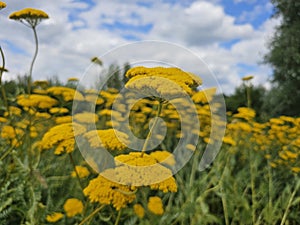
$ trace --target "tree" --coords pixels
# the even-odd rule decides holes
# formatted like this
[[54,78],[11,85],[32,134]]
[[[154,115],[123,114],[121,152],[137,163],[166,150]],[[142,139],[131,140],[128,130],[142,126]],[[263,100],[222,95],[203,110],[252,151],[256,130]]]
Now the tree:
[[295,0],[271,0],[275,7],[274,17],[281,17],[282,21],[280,25],[276,29],[274,36],[269,44],[269,51],[264,58],[264,62],[272,66],[273,70],[272,89],[266,99],[266,105],[271,109],[270,113],[274,116],[283,115],[296,116],[300,116],[300,37],[300,2]]

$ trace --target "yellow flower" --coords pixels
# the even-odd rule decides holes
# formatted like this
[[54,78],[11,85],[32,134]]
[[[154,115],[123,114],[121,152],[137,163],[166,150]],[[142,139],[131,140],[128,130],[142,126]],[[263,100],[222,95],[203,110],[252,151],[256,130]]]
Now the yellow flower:
[[98,117],[97,114],[88,112],[81,112],[83,113],[78,113],[74,115],[73,114],[73,118],[76,122],[81,123],[85,123],[94,124],[98,121]]
[[1,137],[5,139],[12,139],[16,137],[15,129],[11,126],[7,125],[8,126],[3,126],[1,132]]
[[6,7],[6,3],[1,1],[0,2],[0,9],[2,9]]
[[133,191],[135,190],[130,187],[131,186],[122,185],[111,181],[99,175],[97,178],[93,179],[89,182],[89,184],[83,191],[84,195],[88,197],[91,202],[97,202],[101,204],[105,204],[107,205],[112,204],[114,208],[119,211],[121,208],[125,208],[127,204],[132,202],[136,197],[136,196]]
[[255,77],[251,75],[248,76],[246,76],[242,78],[243,81],[247,81],[253,79]]
[[238,118],[242,118],[248,121],[254,118],[256,114],[254,110],[250,108],[243,107],[239,107],[241,108],[238,108],[238,113],[233,115],[233,117]]
[[0,117],[0,123],[6,123],[8,120],[6,118],[2,117]]
[[67,113],[70,111],[66,108],[60,107],[62,108],[56,107],[51,108],[49,111],[51,114],[62,114]]
[[121,151],[126,149],[129,143],[128,136],[128,135],[122,132],[118,131],[114,129],[109,129],[105,130],[93,130],[88,132],[84,134],[84,137],[88,139],[89,142],[91,147],[95,148],[100,147],[111,150],[117,150]]
[[[84,178],[88,176],[89,176],[90,172],[89,171],[86,167],[82,166],[76,166],[75,168],[79,177],[80,178]],[[76,173],[74,170],[71,174],[72,177],[76,177]]]
[[33,92],[35,94],[43,95],[47,95],[47,91],[42,89],[33,89],[32,93]]
[[196,147],[195,145],[191,144],[187,144],[186,146],[186,150],[187,149],[191,151],[195,151]]
[[173,154],[167,151],[153,151],[155,152],[151,152],[150,155],[151,156],[156,159],[157,162],[165,164],[172,166],[176,164],[175,158]]
[[157,215],[162,215],[164,212],[163,205],[162,201],[160,197],[154,196],[155,197],[150,197],[148,201],[148,210],[154,214]]
[[115,157],[115,161],[116,167],[112,169],[108,169],[100,173],[105,177],[109,177],[113,180],[119,183],[134,186],[149,186],[153,190],[160,190],[164,192],[177,192],[177,186],[175,180],[172,176],[172,171],[160,164],[158,162],[154,157],[145,153],[144,152],[143,156],[141,152],[132,152],[128,154],[122,154]]
[[32,8],[24,8],[24,9],[14,12],[13,13],[9,15],[9,18],[14,20],[18,20],[22,22],[25,20],[30,26],[35,27],[44,19],[48,19],[49,18],[48,14],[41,10]]
[[104,103],[104,99],[100,97],[96,94],[87,94],[85,97],[85,101],[89,102],[94,103],[97,105],[100,105]]
[[223,139],[223,143],[228,144],[234,146],[236,145],[236,142],[231,138],[233,137],[228,136],[224,136]]
[[291,170],[296,173],[299,173],[300,171],[300,167],[292,167]]
[[91,62],[92,62],[101,66],[102,66],[103,63],[102,62],[98,57],[93,57],[92,59],[91,57]]
[[62,213],[56,212],[51,214],[50,214],[46,216],[46,221],[52,223],[54,223],[58,221],[63,218],[64,215]]
[[76,93],[76,100],[84,100],[84,99],[83,95],[79,92],[76,92],[76,90],[68,87],[55,86],[47,89],[47,92],[55,96],[62,96],[65,102],[66,101],[72,101],[74,98]]
[[202,91],[196,92],[197,93],[193,94],[192,99],[195,103],[203,103],[203,104],[207,103],[211,101],[216,92],[216,88],[208,88],[210,89],[206,89]]
[[45,112],[40,113],[42,112],[36,112],[35,115],[37,118],[42,118],[47,119],[51,118],[51,115]]
[[22,110],[20,108],[13,106],[9,106],[9,112],[5,112],[4,115],[6,117],[14,115],[19,116],[21,116]]
[[125,87],[138,93],[142,92],[145,96],[155,96],[162,99],[168,100],[178,98],[184,96],[184,94],[192,95],[192,89],[198,86],[202,83],[201,79],[193,74],[189,73],[183,71],[178,68],[169,68],[157,67],[153,68],[139,67],[134,67],[127,71],[126,77],[130,78]]
[[140,204],[135,204],[133,207],[135,213],[139,218],[143,218],[145,214],[145,211],[142,205]]
[[68,198],[64,205],[63,208],[64,206],[64,210],[66,213],[68,218],[69,217],[73,217],[78,214],[81,214],[83,211],[83,205],[82,201],[81,201],[78,199],[74,198],[70,198],[69,200]]
[[75,82],[79,81],[79,79],[75,77],[70,77],[69,79],[68,77],[68,82]]
[[283,120],[279,118],[271,118],[270,121],[271,124],[282,125],[284,124],[284,120]]
[[[57,125],[53,127],[47,132],[44,135],[40,143],[40,146],[42,150],[46,149],[50,149],[55,146],[56,146],[56,148],[54,152],[54,154],[59,155],[64,152],[69,153],[73,151],[74,150],[75,140],[75,136],[83,133],[86,131],[85,127],[75,123],[66,123],[58,125]],[[75,127],[76,129],[73,128]]]
[[60,117],[56,117],[55,120],[56,124],[71,123],[72,121],[72,116],[62,116]]
[[48,96],[43,95],[33,94],[29,95],[23,94],[24,95],[19,95],[17,98],[17,103],[22,106],[25,107],[35,107],[43,109],[51,108],[59,102],[57,100],[52,98]]
[[15,128],[9,125],[6,125],[2,127],[0,137],[4,139],[6,139],[7,143],[11,144],[11,146],[18,147],[18,146],[23,143],[20,140],[20,135],[21,137],[24,133],[24,131],[18,128]]
[[44,88],[48,86],[49,85],[49,81],[45,80],[37,80],[33,82],[34,87],[35,86],[38,86]]

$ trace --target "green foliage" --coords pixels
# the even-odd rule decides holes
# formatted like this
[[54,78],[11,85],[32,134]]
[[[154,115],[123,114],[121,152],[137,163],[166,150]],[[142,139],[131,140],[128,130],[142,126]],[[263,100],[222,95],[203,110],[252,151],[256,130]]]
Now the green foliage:
[[[271,117],[267,115],[265,111],[268,110],[264,107],[266,107],[264,104],[266,94],[268,93],[266,89],[262,86],[254,86],[252,85],[248,88],[250,88],[251,108],[252,108],[256,111],[258,119],[264,121],[270,118]],[[225,97],[226,106],[227,110],[231,112],[236,113],[238,108],[241,107],[247,107],[247,100],[246,89],[245,85],[242,84],[236,88],[233,94],[226,96]]]
[[275,110],[270,110],[271,116],[285,115],[294,116],[300,115],[300,40],[299,38],[300,34],[300,4],[298,1],[290,0],[272,0],[276,10],[274,16],[280,17],[282,20],[281,24],[276,28],[276,32],[269,45],[270,50],[266,56],[265,54],[264,62],[271,65],[273,69],[273,89],[266,101],[269,101],[268,106],[269,109],[275,108]]

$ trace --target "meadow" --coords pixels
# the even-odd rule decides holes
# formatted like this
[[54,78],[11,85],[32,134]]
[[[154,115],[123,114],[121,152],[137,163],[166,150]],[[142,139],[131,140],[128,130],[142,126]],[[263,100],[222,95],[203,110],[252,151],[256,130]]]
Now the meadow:
[[[208,91],[196,88],[202,83],[200,78],[178,68],[148,67],[132,67],[125,72],[126,81],[123,85],[129,92],[122,93],[116,88],[107,86],[102,90],[77,88],[79,80],[71,77],[65,84],[56,85],[46,80],[32,80],[32,71],[37,53],[37,47],[25,85],[18,84],[11,94],[5,88],[2,79],[6,71],[4,54],[1,48],[2,61],[1,70],[0,149],[0,225],[17,224],[31,225],[40,224],[122,224],[126,225],[135,224],[147,225],[153,224],[190,225],[203,224],[300,224],[300,118],[284,116],[269,119],[264,122],[259,122],[248,98],[248,107],[240,107],[234,112],[226,111],[226,125],[212,117],[219,105],[213,105],[214,99],[218,97],[212,89]],[[38,11],[28,11],[12,14],[11,19],[21,20],[36,32],[35,27],[48,15]],[[219,141],[223,143],[212,163],[199,170],[199,164],[206,155],[208,146]],[[226,126],[224,136],[212,136],[212,125],[219,123],[219,127]],[[185,133],[183,127],[192,127],[196,123],[200,123],[199,129],[192,129]],[[137,151],[135,137],[144,140]],[[245,77],[244,83],[251,82],[251,77]],[[188,159],[186,163],[181,163],[182,159]],[[139,99],[134,96],[143,93]],[[162,128],[159,118],[164,121]],[[178,168],[178,163],[184,167]]]

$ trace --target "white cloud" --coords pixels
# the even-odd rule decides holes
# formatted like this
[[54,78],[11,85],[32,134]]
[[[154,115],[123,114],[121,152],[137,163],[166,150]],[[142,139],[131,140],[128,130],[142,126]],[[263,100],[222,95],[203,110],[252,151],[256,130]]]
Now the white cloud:
[[[131,35],[141,40],[147,39],[168,41],[176,44],[180,44],[190,49],[205,60],[209,67],[214,71],[220,82],[224,91],[229,93],[240,81],[241,71],[238,64],[245,64],[255,67],[258,75],[257,82],[263,83],[267,78],[268,67],[257,65],[266,50],[265,43],[273,32],[273,28],[278,21],[272,20],[266,21],[257,31],[249,24],[236,24],[237,18],[226,14],[217,0],[213,3],[205,0],[182,4],[174,4],[158,1],[152,1],[146,6],[136,4],[134,0],[124,3],[120,1],[95,1],[95,5],[90,8],[88,4],[82,1],[76,2],[69,0],[36,1],[32,0],[25,1],[11,0],[7,8],[1,11],[0,18],[0,42],[5,51],[7,60],[7,66],[10,71],[5,77],[12,77],[17,74],[24,74],[28,69],[34,49],[33,35],[31,30],[19,23],[7,19],[9,13],[29,6],[45,10],[51,18],[42,22],[38,27],[40,49],[34,70],[34,79],[44,79],[53,75],[59,76],[62,81],[66,81],[68,77],[80,77],[90,64],[90,58],[94,56],[100,56],[112,48],[129,42],[123,35]],[[184,65],[191,70],[197,70],[201,72],[197,66],[185,61],[184,55],[177,55],[177,65]],[[144,58],[148,55],[154,54],[155,49],[146,49],[140,48],[130,52]],[[105,24],[114,25],[116,22],[128,25],[127,29],[117,28],[112,30],[102,25]],[[239,40],[229,48],[220,47],[223,41]],[[18,48],[23,50],[25,54],[12,50],[5,40],[8,40]],[[169,53],[158,51],[155,57],[167,60]],[[152,28],[147,33],[137,28],[146,26],[152,24]],[[76,19],[70,20],[70,14]]]
[[268,3],[256,5],[251,11],[246,11],[242,12],[238,19],[238,21],[243,22],[248,21],[254,21],[259,16],[263,14],[271,14],[271,13],[273,9],[273,5],[269,2],[266,2]]

